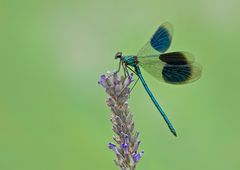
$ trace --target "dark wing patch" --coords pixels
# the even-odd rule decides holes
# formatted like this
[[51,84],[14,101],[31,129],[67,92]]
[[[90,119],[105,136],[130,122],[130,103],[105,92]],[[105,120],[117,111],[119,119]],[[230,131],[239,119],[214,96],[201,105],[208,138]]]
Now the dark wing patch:
[[165,53],[160,55],[159,58],[159,59],[167,64],[176,65],[184,65],[189,63],[193,63],[194,59],[193,55],[191,53],[185,52],[173,52],[169,53]]
[[151,39],[150,42],[151,46],[156,50],[162,53],[166,51],[169,47],[171,43],[172,37],[171,29],[171,25],[169,23],[165,23],[163,24],[162,24],[154,34]]
[[162,74],[164,80],[169,83],[176,84],[182,83],[190,79],[192,72],[192,70],[191,65],[185,64],[187,65],[169,65],[167,64],[163,67]]

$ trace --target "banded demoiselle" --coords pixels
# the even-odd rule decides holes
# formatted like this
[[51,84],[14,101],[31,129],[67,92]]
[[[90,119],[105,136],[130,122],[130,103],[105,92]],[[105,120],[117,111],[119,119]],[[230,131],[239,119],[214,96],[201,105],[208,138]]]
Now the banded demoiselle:
[[170,23],[166,22],[159,26],[157,30],[151,38],[137,54],[138,55],[124,55],[120,52],[117,53],[115,57],[116,59],[120,58],[119,69],[122,65],[125,74],[128,73],[128,69],[132,70],[139,78],[148,94],[165,121],[173,135],[177,136],[176,131],[161,107],[157,101],[148,87],[143,77],[139,65],[143,68],[154,77],[163,82],[171,84],[184,84],[189,83],[195,81],[200,78],[201,74],[201,65],[194,61],[194,57],[191,53],[183,51],[165,53],[170,46],[172,39],[173,30]]

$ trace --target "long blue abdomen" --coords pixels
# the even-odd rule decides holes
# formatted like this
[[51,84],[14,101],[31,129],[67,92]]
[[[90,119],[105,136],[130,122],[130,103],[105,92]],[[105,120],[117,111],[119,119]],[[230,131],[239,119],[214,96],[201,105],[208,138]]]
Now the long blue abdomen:
[[135,65],[135,69],[145,89],[150,97],[154,104],[157,108],[161,114],[168,126],[172,133],[176,136],[177,136],[176,132],[174,128],[166,115],[160,106],[155,98],[151,92],[142,76],[140,69],[138,65]]

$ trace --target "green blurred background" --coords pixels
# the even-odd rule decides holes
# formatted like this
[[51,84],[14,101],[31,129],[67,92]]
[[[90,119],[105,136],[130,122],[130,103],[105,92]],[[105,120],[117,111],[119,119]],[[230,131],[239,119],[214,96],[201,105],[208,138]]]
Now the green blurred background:
[[240,84],[239,75],[240,51],[239,53],[240,28],[239,11],[240,1],[236,0],[168,1],[154,1],[124,0],[118,1],[104,0],[100,1],[82,0],[58,1],[0,0],[0,139],[0,170],[97,170],[117,169],[113,162],[114,154],[106,148],[113,134],[109,120],[109,110],[105,104],[106,96],[102,87],[97,84],[100,74],[117,68],[118,61],[114,60],[114,56],[117,51],[121,51],[125,54],[135,54],[150,37],[159,25],[166,21],[170,21],[174,27],[173,43],[169,51],[182,50],[190,51],[196,56],[196,60],[203,65],[203,74],[200,80],[192,84],[181,86],[176,86],[160,83],[152,77],[143,71],[145,79],[179,133],[177,139],[171,134],[140,83],[135,88],[130,99],[130,107],[134,114],[136,128],[141,132],[140,137],[142,141],[141,148],[146,152],[136,169],[143,170],[236,170],[240,170],[240,129],[239,88]]

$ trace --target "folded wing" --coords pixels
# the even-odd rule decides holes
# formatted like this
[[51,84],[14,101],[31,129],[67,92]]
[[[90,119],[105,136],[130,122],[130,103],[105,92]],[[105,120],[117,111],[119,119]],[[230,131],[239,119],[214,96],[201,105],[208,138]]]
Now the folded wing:
[[146,56],[154,54],[163,53],[169,48],[171,43],[172,39],[173,30],[171,24],[167,22],[161,25],[153,35],[150,40],[146,43],[144,47],[138,52],[137,56],[141,57],[142,56]]
[[200,64],[194,62],[194,56],[187,52],[174,52],[172,53],[167,53],[159,55],[154,55],[143,57],[138,58],[139,62],[139,65],[145,69],[148,73],[152,75],[160,81],[172,84],[184,84],[188,83],[193,82],[200,78],[202,69]]

